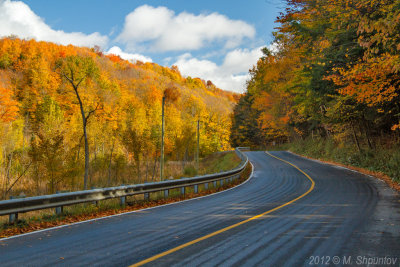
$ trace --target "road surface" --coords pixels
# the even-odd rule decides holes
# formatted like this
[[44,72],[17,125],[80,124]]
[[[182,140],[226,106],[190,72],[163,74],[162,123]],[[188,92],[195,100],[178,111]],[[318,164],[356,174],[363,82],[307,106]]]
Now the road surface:
[[381,181],[346,169],[302,158],[287,152],[270,152],[276,156],[295,165],[300,169],[262,152],[247,152],[248,157],[254,166],[254,174],[248,182],[228,191],[205,197],[174,204],[44,231],[7,239],[0,240],[0,266],[127,266],[140,262],[153,266],[306,266],[327,264],[332,266],[351,265],[366,265],[370,263],[395,263],[391,266],[400,266],[400,196]]

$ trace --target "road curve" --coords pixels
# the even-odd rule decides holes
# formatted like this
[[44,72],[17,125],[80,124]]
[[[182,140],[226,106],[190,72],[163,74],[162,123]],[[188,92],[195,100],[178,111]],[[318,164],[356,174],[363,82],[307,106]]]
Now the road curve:
[[[327,264],[334,265],[362,265],[369,260],[382,261],[396,258],[395,267],[400,265],[400,195],[378,180],[346,169],[306,159],[287,152],[271,152],[271,154],[295,165],[300,169],[262,152],[247,152],[248,157],[255,167],[253,177],[246,183],[229,191],[202,198],[127,214],[30,234],[0,241],[0,266],[52,266],[56,265],[75,266],[127,266],[147,259],[183,245],[183,248],[148,262],[148,266],[213,266],[217,265],[234,266],[303,266]],[[300,170],[308,174],[313,180],[308,179]],[[223,232],[220,230],[237,224]],[[198,243],[191,241],[201,239]],[[207,238],[210,233],[216,234]],[[267,212],[281,206],[281,208]]]

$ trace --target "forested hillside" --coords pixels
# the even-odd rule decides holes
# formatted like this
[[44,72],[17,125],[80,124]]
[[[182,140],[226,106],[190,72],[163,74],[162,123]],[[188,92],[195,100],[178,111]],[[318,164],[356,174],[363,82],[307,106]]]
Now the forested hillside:
[[[330,154],[328,158],[336,157],[351,164],[363,164],[369,166],[377,164],[376,169],[383,170],[400,179],[400,155],[398,151],[400,134],[400,0],[333,0],[329,1],[309,0],[287,0],[288,9],[277,18],[279,26],[274,33],[274,49],[264,49],[264,55],[250,72],[252,76],[247,85],[247,92],[240,100],[235,112],[232,133],[233,145],[249,145],[257,147],[263,147],[274,144],[300,142],[307,140],[302,149],[313,149],[321,154]],[[336,155],[331,154],[337,148]]]
[[32,40],[23,40],[11,37],[0,39],[0,181],[2,198],[21,193],[36,194],[53,193],[59,190],[73,190],[82,189],[85,169],[85,153],[89,163],[88,186],[104,186],[147,181],[159,179],[159,166],[161,134],[161,106],[163,95],[166,99],[165,110],[165,148],[166,160],[180,161],[183,168],[185,162],[193,161],[195,150],[197,120],[200,120],[200,155],[230,149],[229,131],[231,126],[231,112],[238,95],[220,90],[213,85],[211,81],[206,82],[198,78],[182,77],[176,67],[169,68],[150,63],[128,62],[115,55],[105,55],[97,49],[82,48]]

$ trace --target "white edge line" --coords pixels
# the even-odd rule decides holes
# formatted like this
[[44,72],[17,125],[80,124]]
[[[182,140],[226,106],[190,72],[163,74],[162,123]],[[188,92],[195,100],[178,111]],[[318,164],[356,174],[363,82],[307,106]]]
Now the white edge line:
[[211,194],[198,197],[170,203],[156,206],[138,210],[131,211],[123,213],[116,214],[103,217],[96,218],[63,225],[53,227],[39,230],[18,235],[7,237],[0,239],[0,242],[29,235],[36,234],[43,232],[54,230],[66,227],[95,221],[109,218],[114,217],[126,215],[133,213],[145,211],[158,208],[181,203],[200,199],[227,192],[245,184],[253,177],[254,171],[254,165],[249,161],[252,167],[252,171],[248,179],[244,182],[231,188],[218,192],[213,193]]

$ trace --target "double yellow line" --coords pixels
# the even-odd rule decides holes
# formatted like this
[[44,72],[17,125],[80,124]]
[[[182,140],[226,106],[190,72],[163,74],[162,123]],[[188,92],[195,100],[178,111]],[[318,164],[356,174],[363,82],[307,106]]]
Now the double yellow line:
[[222,233],[259,218],[282,208],[289,205],[302,198],[309,194],[315,187],[315,183],[313,179],[305,172],[295,165],[287,161],[273,155],[268,152],[265,153],[270,156],[286,163],[294,167],[308,178],[311,182],[311,186],[306,192],[299,196],[279,206],[269,210],[263,213],[259,214],[247,219],[240,222],[211,233],[191,241],[181,245],[174,248],[158,254],[146,259],[132,265],[131,267],[141,266],[168,255],[187,247],[199,242],[207,239]]

